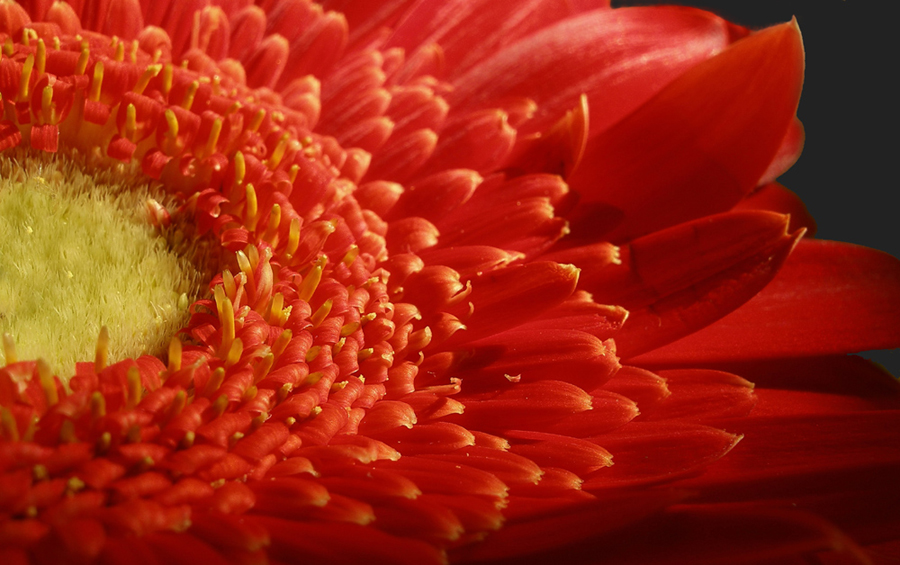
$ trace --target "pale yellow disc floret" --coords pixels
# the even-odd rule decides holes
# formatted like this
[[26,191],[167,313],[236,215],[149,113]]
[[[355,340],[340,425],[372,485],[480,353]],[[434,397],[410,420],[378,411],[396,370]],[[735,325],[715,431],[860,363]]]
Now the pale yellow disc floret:
[[149,222],[146,204],[151,196],[146,185],[123,176],[121,182],[111,170],[94,177],[68,159],[18,154],[14,157],[0,155],[0,332],[12,335],[18,360],[44,358],[63,379],[72,375],[77,361],[92,361],[101,326],[108,326],[110,362],[147,353],[157,354],[165,351],[172,337],[186,320],[189,308],[203,277],[187,254],[175,252],[169,242],[178,238],[170,233],[168,238]]

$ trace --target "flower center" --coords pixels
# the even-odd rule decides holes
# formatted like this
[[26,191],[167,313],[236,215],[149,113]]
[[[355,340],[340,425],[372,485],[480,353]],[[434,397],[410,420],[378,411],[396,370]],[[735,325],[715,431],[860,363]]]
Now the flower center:
[[[0,156],[0,332],[14,337],[16,357],[25,360],[42,356],[61,377],[74,375],[75,361],[91,361],[101,326],[109,328],[109,354],[112,361],[148,353],[162,353],[172,336],[186,321],[188,309],[203,279],[187,252],[172,249],[180,236],[174,228],[162,233],[149,222],[150,189],[113,171],[88,174],[71,160],[19,152],[15,157]],[[0,359],[10,363],[6,352],[0,351]]]

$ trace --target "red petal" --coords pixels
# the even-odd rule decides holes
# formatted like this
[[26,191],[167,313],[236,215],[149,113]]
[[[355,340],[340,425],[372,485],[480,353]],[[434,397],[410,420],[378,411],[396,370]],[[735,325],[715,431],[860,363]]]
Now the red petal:
[[[613,261],[585,261],[580,286],[590,292],[601,302],[620,305],[628,309],[640,308],[698,283],[774,246],[786,238],[787,217],[765,212],[743,212],[722,214],[685,223],[640,238],[620,247]],[[557,255],[572,255],[574,249]]]
[[578,270],[572,266],[548,262],[536,262],[492,272],[473,280],[473,291],[468,300],[476,307],[471,316],[463,321],[469,329],[455,334],[445,346],[478,339],[519,325],[560,303],[573,293],[578,279]]
[[779,176],[788,170],[798,159],[803,149],[805,138],[805,132],[801,122],[795,118],[788,129],[776,155],[757,184],[762,185],[772,182]]
[[882,252],[848,244],[814,240],[801,240],[781,271],[771,284],[745,305],[716,323],[675,343],[639,357],[640,364],[658,363],[764,359],[845,353],[900,346],[900,261]]
[[419,47],[435,43],[440,44],[448,74],[455,76],[493,55],[505,46],[566,16],[572,11],[569,0],[524,0],[512,4],[490,0],[432,0],[418,3],[395,29],[388,43],[388,47],[401,47],[411,54]]
[[[645,307],[631,311],[630,316],[620,331],[614,336],[620,356],[627,359],[689,335],[721,318],[750,299],[772,280],[796,243],[799,234],[792,236],[784,236],[737,264],[679,291],[672,293]],[[720,344],[727,347],[734,347],[733,343]]]
[[765,210],[790,215],[790,223],[788,227],[788,232],[794,232],[802,228],[806,229],[805,237],[813,237],[817,229],[816,222],[801,199],[793,192],[776,182],[772,182],[761,187],[751,193],[737,204],[733,209],[734,211],[751,210]]
[[532,97],[538,104],[537,113],[528,125],[530,131],[545,130],[577,104],[580,96],[586,92],[591,110],[591,132],[596,133],[603,131],[638,107],[664,86],[688,69],[722,50],[730,42],[726,22],[709,13],[693,9],[666,7],[644,7],[612,10],[598,10],[565,20],[529,36],[497,53],[454,81],[454,90],[447,95],[451,106],[460,111],[493,107],[515,97]]
[[659,422],[635,422],[614,432],[591,438],[610,451],[613,465],[594,474],[584,484],[584,489],[590,491],[641,486],[670,481],[681,476],[697,474],[713,462],[723,457],[740,441],[740,437],[712,427],[680,422],[667,421]]
[[[589,142],[582,164],[569,182],[583,197],[577,209],[578,223],[573,230],[585,234],[603,232],[607,238],[617,242],[694,218],[729,209],[755,186],[776,154],[796,112],[803,76],[803,49],[797,24],[788,23],[753,34],[711,59],[686,72],[638,110]],[[601,211],[610,219],[602,223]]]
[[273,542],[268,555],[277,562],[290,563],[302,562],[335,563],[361,563],[426,565],[431,564],[438,565],[445,562],[440,551],[425,542],[390,535],[372,527],[353,524],[300,522],[260,517],[255,519],[268,531]]

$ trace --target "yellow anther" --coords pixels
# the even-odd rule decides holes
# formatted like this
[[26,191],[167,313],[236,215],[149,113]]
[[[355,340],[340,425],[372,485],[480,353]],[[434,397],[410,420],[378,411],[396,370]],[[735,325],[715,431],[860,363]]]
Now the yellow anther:
[[341,337],[332,347],[332,356],[339,354],[342,350],[346,343],[346,337]]
[[[245,249],[245,253],[249,260],[251,265],[254,270],[258,268],[259,264],[260,257],[258,249],[255,245],[249,243]],[[265,252],[266,254],[266,260],[271,259],[272,255],[271,251],[267,249]]]
[[280,205],[276,203],[271,207],[267,227],[263,238],[270,243],[273,247],[277,245],[278,239],[278,231],[281,221],[281,209]]
[[262,124],[264,119],[265,119],[266,113],[264,109],[259,109],[256,113],[248,125],[248,130],[252,132],[256,132]]
[[42,75],[45,71],[46,59],[46,47],[43,39],[39,39],[37,44],[35,66],[38,76]]
[[74,424],[71,420],[65,419],[60,426],[59,441],[60,443],[65,444],[75,443],[77,440]]
[[211,126],[210,133],[207,139],[207,143],[203,149],[204,153],[204,156],[209,156],[215,153],[219,138],[222,130],[223,124],[222,120],[216,117]]
[[129,104],[126,108],[126,116],[123,137],[134,142],[137,127],[136,110],[135,106],[133,104]]
[[108,328],[104,325],[100,330],[95,351],[95,373],[99,374],[108,365],[108,358],[109,336]]
[[314,326],[312,327],[317,327],[321,324],[331,311],[333,304],[333,299],[328,299],[322,304],[310,318],[310,323]]
[[111,445],[112,441],[112,437],[110,432],[103,432],[97,441],[96,446],[96,451],[98,455],[102,455],[106,453],[109,449]]
[[120,41],[114,37],[115,42],[116,40],[114,59],[115,61],[120,62],[124,61],[125,53],[125,46],[124,42]]
[[95,65],[94,69],[93,78],[88,96],[88,99],[92,101],[99,101],[100,97],[102,84],[104,76],[104,66],[102,61],[98,60]]
[[130,409],[138,405],[143,395],[143,388],[140,373],[136,366],[131,366],[127,372],[127,389],[126,406]]
[[258,212],[258,204],[257,195],[254,186],[251,184],[247,184],[245,191],[246,196],[245,213],[245,225],[249,231],[255,231],[259,219]]
[[225,361],[226,366],[229,367],[235,365],[241,358],[243,351],[243,344],[241,339],[237,337],[232,343],[227,354]]
[[175,114],[171,109],[167,109],[164,113],[164,117],[167,124],[166,138],[171,145],[176,143],[179,130],[179,123]]
[[272,302],[269,311],[268,321],[272,324],[277,325],[282,325],[286,319],[284,308],[284,296],[280,293],[276,293],[272,298]]
[[249,388],[245,390],[242,396],[242,402],[246,403],[256,398],[258,392],[258,388],[252,384]]
[[267,166],[271,169],[275,169],[284,157],[290,138],[290,133],[284,133],[277,143],[275,148],[267,161]]
[[332,384],[331,388],[331,392],[333,393],[338,392],[342,390],[348,385],[348,381],[343,381],[339,382],[336,382]]
[[366,314],[360,318],[360,325],[363,326],[372,321],[377,317],[377,313],[371,312]]
[[[313,385],[319,382],[323,376],[323,372],[317,371],[309,374],[304,380],[304,384],[309,385]],[[312,415],[317,415],[322,411],[318,406],[314,408]],[[314,409],[319,408],[318,412]]]
[[355,260],[358,256],[360,251],[358,246],[354,244],[349,249],[342,259],[342,261],[345,265],[350,266]]
[[348,324],[343,325],[341,329],[340,334],[342,337],[346,337],[350,335],[356,331],[360,328],[360,322],[356,321]]
[[78,60],[76,64],[75,73],[77,75],[81,75],[85,74],[89,60],[90,54],[90,50],[88,42],[83,42],[81,45],[81,52]]
[[366,348],[358,351],[357,356],[357,361],[363,361],[371,356],[374,352],[374,348]]
[[162,72],[162,93],[167,96],[171,90],[173,83],[174,69],[173,64],[169,63],[164,65]]
[[251,424],[251,429],[254,430],[258,429],[263,424],[268,420],[270,416],[267,412],[262,412],[252,419]]
[[204,388],[204,392],[203,396],[210,397],[221,387],[224,380],[225,370],[223,367],[217,367],[212,373],[207,383]]
[[407,349],[410,351],[415,351],[423,349],[431,342],[433,335],[432,330],[427,325],[425,328],[412,332],[409,336],[407,344]]
[[18,96],[18,101],[26,101],[29,95],[30,80],[34,66],[34,54],[29,54],[24,62],[20,78],[20,82]]
[[254,384],[256,384],[266,377],[274,363],[274,356],[272,353],[268,353],[259,360],[253,369],[254,377]]
[[293,389],[293,385],[290,383],[285,383],[278,391],[276,395],[278,402],[283,402],[290,394]]
[[42,464],[35,464],[32,469],[32,476],[34,481],[37,482],[43,481],[48,479],[50,475],[46,467]]
[[128,54],[129,60],[134,65],[137,61],[137,54],[139,47],[139,42],[136,40],[132,40],[129,46]]
[[229,447],[232,448],[246,435],[241,432],[236,432],[230,436],[228,440]]
[[238,251],[235,255],[239,267],[242,273],[251,284],[253,283],[254,279],[253,274],[253,270],[251,262],[247,255],[244,251]]
[[60,40],[58,36],[55,36],[52,38],[53,42],[53,48],[54,50],[58,50],[61,48],[61,44]]
[[14,48],[14,44],[11,37],[7,37],[4,42],[3,47],[3,54],[9,57],[13,56]]
[[187,449],[193,446],[196,436],[194,431],[189,430],[185,434],[182,439],[179,443],[179,449]]
[[[243,104],[239,101],[235,101],[224,113],[225,117],[235,114],[243,108]],[[220,77],[216,76],[216,80]]]
[[214,296],[217,308],[220,323],[222,327],[222,337],[220,353],[223,354],[229,351],[234,340],[235,336],[235,323],[233,305],[230,299],[225,296],[223,285],[217,285],[214,290]]
[[301,223],[299,218],[292,218],[290,224],[288,241],[285,249],[285,253],[289,259],[296,251],[299,245],[300,229]]
[[98,390],[92,393],[90,400],[90,404],[92,420],[96,420],[105,416],[106,414],[106,406],[105,397]]
[[189,86],[186,92],[183,100],[181,106],[183,108],[186,110],[190,110],[193,104],[196,93],[199,88],[200,84],[198,81],[193,81]]
[[221,416],[225,411],[229,403],[228,399],[226,395],[223,394],[218,396],[211,406],[211,411],[215,417]]
[[223,272],[223,282],[224,290],[226,295],[233,300],[236,296],[236,291],[237,289],[235,279],[230,270],[226,269]]
[[7,365],[18,362],[15,344],[13,336],[7,333],[3,333],[3,345],[5,360]]
[[327,257],[323,256],[318,259],[316,263],[303,279],[299,287],[298,297],[302,300],[308,302],[314,294],[322,278],[324,267],[327,261]]
[[43,87],[41,102],[41,111],[42,117],[45,123],[54,123],[54,108],[52,100],[53,94],[53,89],[50,85]]
[[292,330],[286,329],[280,334],[273,345],[271,349],[274,356],[277,357],[282,353],[290,342],[292,338]]
[[163,67],[161,64],[151,64],[145,69],[134,88],[134,92],[138,94],[142,94],[151,80],[159,74]]
[[185,391],[181,390],[175,396],[172,402],[167,410],[164,418],[164,422],[167,423],[173,418],[180,414],[186,405],[187,396]]
[[2,436],[8,441],[19,441],[19,434],[17,425],[15,419],[10,411],[5,407],[0,406],[0,432],[2,432]]
[[295,164],[290,167],[289,172],[289,179],[292,185],[295,182],[298,175],[300,169],[299,165]]
[[66,484],[66,491],[71,494],[77,493],[78,492],[85,488],[86,484],[79,478],[74,476],[69,478]]
[[322,347],[317,345],[309,348],[306,354],[305,359],[306,363],[312,362],[318,355]]
[[242,184],[246,173],[246,163],[242,152],[237,151],[234,156],[234,160],[233,161],[235,178],[234,179],[234,185],[238,186]]
[[170,342],[168,350],[168,369],[169,373],[173,373],[179,371],[182,365],[182,344],[179,338],[175,335]]
[[59,396],[55,381],[50,366],[43,358],[38,358],[36,365],[40,384],[46,398],[47,404],[51,406],[57,404],[59,400]]

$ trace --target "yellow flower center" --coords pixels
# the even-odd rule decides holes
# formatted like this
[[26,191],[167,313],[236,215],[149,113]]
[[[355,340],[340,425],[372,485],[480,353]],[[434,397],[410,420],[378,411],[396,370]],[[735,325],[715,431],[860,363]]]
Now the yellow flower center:
[[[203,279],[188,253],[174,251],[173,246],[180,238],[175,228],[162,233],[150,223],[147,205],[151,195],[146,184],[115,171],[86,173],[70,159],[21,152],[0,157],[0,333],[12,335],[18,360],[44,358],[63,379],[74,374],[75,361],[92,361],[101,326],[108,327],[110,361],[164,351],[171,337],[185,323],[189,308]],[[9,363],[8,352],[0,350],[0,359]]]

